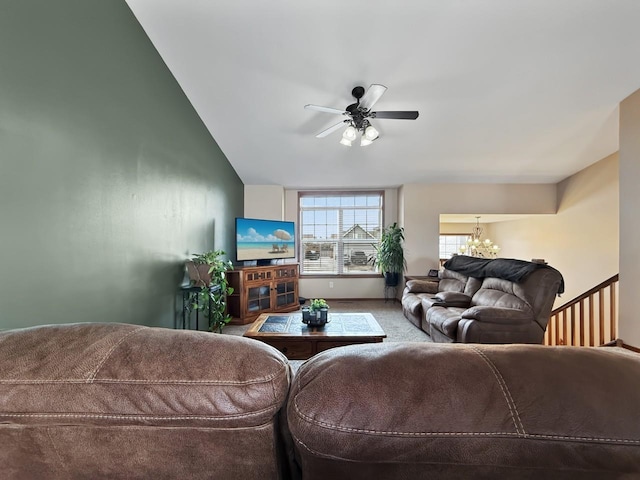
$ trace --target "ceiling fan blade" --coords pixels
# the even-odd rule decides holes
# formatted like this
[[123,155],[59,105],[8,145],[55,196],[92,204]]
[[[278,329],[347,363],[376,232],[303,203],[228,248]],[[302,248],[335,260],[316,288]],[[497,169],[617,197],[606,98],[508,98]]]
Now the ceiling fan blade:
[[364,110],[370,110],[373,106],[381,97],[388,88],[384,86],[379,84],[372,84],[366,92],[360,101],[359,107]]
[[316,138],[321,138],[325,137],[344,126],[347,123],[349,123],[349,120],[345,120],[328,128],[321,132],[316,135]]
[[380,111],[376,112],[372,112],[370,116],[373,118],[390,119],[404,119],[413,120],[417,119],[419,115],[419,111]]
[[333,108],[320,106],[309,104],[303,108],[307,109],[324,112],[326,113],[347,115],[346,111]]

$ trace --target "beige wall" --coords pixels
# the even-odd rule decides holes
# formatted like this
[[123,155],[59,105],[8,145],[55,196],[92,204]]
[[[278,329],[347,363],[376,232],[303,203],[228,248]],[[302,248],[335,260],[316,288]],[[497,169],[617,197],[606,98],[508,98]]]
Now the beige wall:
[[284,190],[282,186],[274,185],[253,185],[245,187],[244,194],[244,216],[248,218],[266,219],[273,220],[284,220]]
[[637,186],[640,178],[640,89],[622,101],[620,107],[620,259],[620,299],[619,322],[619,337],[629,344],[640,347],[640,318],[635,300],[638,296],[638,286],[640,286],[640,250],[637,243],[640,238],[640,215],[638,211],[640,204],[640,191]]
[[[285,189],[281,186],[263,185],[245,185],[245,217],[257,218],[281,219],[295,222],[298,226],[298,189]],[[352,278],[327,278],[301,279],[299,287],[300,295],[305,297],[340,298],[382,298],[384,294],[384,280],[380,278],[360,278],[356,281]],[[398,189],[385,189],[385,201],[384,218],[386,226],[398,220]],[[333,287],[329,286],[331,281]]]
[[[385,189],[385,224],[388,225],[396,221],[405,228],[408,274],[424,274],[431,268],[438,268],[438,248],[440,228],[439,217],[441,213],[502,214],[523,214],[556,213],[556,185],[429,185],[409,184],[397,189]],[[332,298],[382,298],[384,293],[383,278],[363,279],[319,278],[315,279],[302,279],[300,283],[301,296]],[[265,191],[264,186],[245,185],[245,215],[249,216],[249,211],[255,212],[254,205],[260,203],[262,217],[269,218],[269,208],[274,210],[273,218],[277,218],[275,212],[279,206],[274,188],[266,188],[274,196],[269,204],[260,200]],[[288,188],[284,193],[284,220],[297,221],[298,190]],[[492,227],[484,224],[486,234],[494,238]],[[328,283],[333,281],[333,287]]]
[[[470,235],[475,226],[475,222],[471,223],[446,223],[442,222],[439,227],[440,234],[461,235]],[[496,243],[500,244],[494,237],[492,223],[486,223],[478,222],[483,231],[482,238],[489,238]]]
[[494,223],[492,228],[495,239],[501,247],[500,256],[504,258],[518,258],[522,259],[543,258],[562,273],[565,279],[565,294],[555,302],[558,307],[610,277],[618,273],[619,190],[618,173],[618,155],[614,154],[560,182],[557,186],[558,210],[556,215],[530,216],[521,220]]
[[[556,185],[470,184],[442,184],[438,185],[408,184],[402,187],[402,197],[406,244],[406,254],[408,266],[408,273],[417,275],[426,273],[430,269],[439,267],[439,252],[440,214],[547,214],[556,212]],[[501,244],[501,239],[491,228],[486,231],[496,243]]]

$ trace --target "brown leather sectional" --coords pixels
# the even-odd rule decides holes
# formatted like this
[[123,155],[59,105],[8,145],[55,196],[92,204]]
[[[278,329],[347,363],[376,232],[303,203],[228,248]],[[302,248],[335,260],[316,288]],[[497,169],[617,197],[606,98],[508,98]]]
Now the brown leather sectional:
[[332,349],[318,354],[301,366],[293,379],[286,358],[275,349],[257,341],[234,336],[117,324],[87,324],[38,327],[0,332],[0,478],[7,479],[387,479],[640,479],[640,355],[612,348],[549,347],[529,345],[478,345],[419,343],[391,343],[358,345]]
[[[459,256],[448,261],[440,273],[440,282],[409,280],[406,285],[401,299],[404,316],[430,336],[433,342],[484,343],[500,344],[513,343],[541,344],[543,340],[549,317],[556,295],[564,289],[562,275],[551,267],[513,259],[485,260]],[[481,265],[475,270],[477,277],[455,270],[456,265]],[[518,273],[516,281],[510,274],[514,271]]]

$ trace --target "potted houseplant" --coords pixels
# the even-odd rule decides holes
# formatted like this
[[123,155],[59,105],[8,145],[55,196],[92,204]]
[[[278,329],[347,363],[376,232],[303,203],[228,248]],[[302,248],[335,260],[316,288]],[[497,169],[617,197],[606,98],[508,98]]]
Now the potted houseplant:
[[197,272],[195,280],[192,276],[195,286],[200,286],[201,290],[193,295],[199,296],[191,302],[191,307],[201,310],[208,318],[210,331],[221,333],[224,326],[230,322],[231,316],[226,313],[226,296],[232,294],[234,289],[230,287],[226,278],[226,271],[233,268],[232,262],[221,258],[226,253],[220,249],[199,254],[195,254],[191,262],[193,269]]
[[328,318],[328,311],[329,307],[325,299],[312,299],[309,307],[303,307],[303,322],[311,326],[322,326],[329,321]]
[[404,256],[403,244],[404,240],[404,229],[395,223],[382,231],[380,243],[376,247],[375,263],[385,277],[385,286],[397,286],[399,282],[399,275],[403,273],[406,268],[406,260]]

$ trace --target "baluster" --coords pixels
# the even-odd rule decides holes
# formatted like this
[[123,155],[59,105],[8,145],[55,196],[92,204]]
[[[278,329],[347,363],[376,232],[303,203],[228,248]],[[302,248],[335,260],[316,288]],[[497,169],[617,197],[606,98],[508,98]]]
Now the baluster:
[[617,336],[616,325],[616,300],[615,283],[610,285],[610,324],[611,340],[615,340]]
[[595,346],[595,333],[594,310],[594,296],[589,294],[589,314],[590,336],[590,341],[589,346]]
[[605,321],[604,317],[605,313],[604,296],[604,292],[601,288],[598,293],[599,295],[599,327],[600,331],[599,334],[600,340],[599,345],[606,343],[605,334],[604,327],[605,329]]

